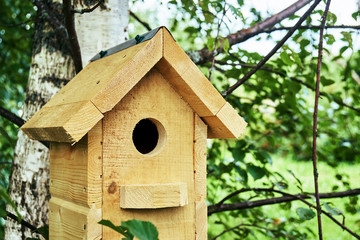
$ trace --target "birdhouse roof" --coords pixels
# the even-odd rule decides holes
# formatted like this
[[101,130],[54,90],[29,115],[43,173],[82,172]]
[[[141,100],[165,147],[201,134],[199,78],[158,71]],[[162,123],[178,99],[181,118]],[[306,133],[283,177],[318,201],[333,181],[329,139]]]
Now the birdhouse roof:
[[104,113],[111,111],[116,104],[154,67],[158,70],[178,93],[203,120],[208,126],[208,138],[237,138],[244,130],[246,123],[224,99],[175,41],[169,32],[165,27],[161,27],[106,51],[103,51],[92,59],[93,60],[63,88],[27,122],[20,128],[28,135],[35,140],[62,142],[77,142],[104,117]]

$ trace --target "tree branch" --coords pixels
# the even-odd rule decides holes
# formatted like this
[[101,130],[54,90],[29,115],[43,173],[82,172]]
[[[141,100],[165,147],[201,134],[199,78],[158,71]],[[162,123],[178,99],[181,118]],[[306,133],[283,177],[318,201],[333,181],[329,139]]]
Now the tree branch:
[[131,16],[136,20],[142,25],[149,31],[152,30],[152,29],[149,24],[143,21],[135,15],[135,13],[129,10],[129,15]]
[[[226,37],[229,41],[230,47],[241,42],[245,41],[250,38],[260,33],[265,29],[273,27],[274,25],[291,16],[297,11],[313,0],[299,0],[282,11],[268,18],[263,21],[256,24],[249,28],[241,30],[235,33],[231,34]],[[192,60],[193,60],[195,64],[203,64],[211,60],[213,55],[211,50],[210,52],[207,47],[202,49],[194,52],[188,52],[188,56],[193,56]],[[221,43],[218,49],[217,48],[217,53],[221,53],[223,51]]]
[[74,15],[73,11],[72,10],[71,0],[63,0],[63,4],[64,14],[65,25],[68,35],[70,43],[72,54],[73,59],[75,67],[76,73],[79,73],[82,69],[82,63],[80,46],[78,40],[75,28]]
[[[28,228],[32,231],[35,231],[37,228],[28,222],[22,219],[21,220],[19,223],[24,226]],[[7,217],[17,222],[18,222],[18,217],[10,212],[6,211]]]
[[[327,25],[329,26],[324,26],[324,29],[351,29],[360,30],[360,25]],[[273,28],[262,31],[261,33],[271,33],[275,31],[289,30],[292,28],[290,27],[279,27],[277,28]],[[321,26],[313,25],[315,26],[307,25],[305,26],[301,26],[297,29],[308,30],[317,30],[321,29]]]
[[257,64],[255,68],[252,69],[244,75],[244,77],[239,80],[232,86],[228,89],[223,94],[225,97],[232,93],[234,90],[245,82],[259,69],[274,55],[287,40],[297,29],[306,19],[320,2],[322,0],[316,0],[314,3],[298,21],[284,37],[281,41],[279,41],[273,49]]
[[25,120],[24,120],[8,110],[0,106],[0,116],[1,116],[7,119],[18,126],[19,127],[21,127],[25,122]]
[[[4,108],[0,106],[0,116],[4,117],[10,121],[15,124],[19,127],[21,127],[26,121],[23,119],[19,117],[15,114]],[[40,141],[42,144],[48,148],[50,147],[49,142],[44,141]]]
[[[262,66],[259,70],[267,71],[278,75],[285,78],[285,77],[302,85],[314,91],[315,91],[315,87],[314,87],[307,83],[302,81],[299,79],[294,77],[290,77],[285,74],[285,73],[266,67]],[[222,65],[237,66],[241,66],[247,68],[254,68],[257,66],[244,63],[227,63],[219,61],[215,61],[216,64]],[[347,104],[342,101],[338,99],[333,98],[332,100],[336,103],[344,107],[351,109],[360,113],[360,108],[357,108]],[[323,96],[328,97],[328,94],[324,92],[320,92],[320,96]],[[217,68],[218,71],[224,71],[223,69]]]
[[317,124],[318,104],[320,93],[320,80],[321,70],[323,51],[323,38],[324,28],[326,21],[327,15],[331,1],[332,0],[327,0],[325,10],[322,17],[320,32],[318,53],[317,70],[316,84],[315,95],[314,111],[313,118],[313,148],[312,155],[313,169],[314,183],[316,203],[317,216],[318,230],[319,240],[323,239],[322,231],[321,214],[322,213],[319,194],[318,181],[317,158],[317,135],[318,137],[317,128]]
[[[234,196],[240,193],[245,192],[252,191],[261,192],[259,191],[268,192],[274,192],[283,195],[283,197],[274,198],[256,201],[238,203],[226,204],[222,204],[220,205],[216,204],[208,206],[208,216],[212,215],[213,213],[227,211],[244,209],[280,203],[293,201],[297,200],[301,201],[310,207],[316,209],[316,206],[303,199],[312,198],[309,196],[314,194],[305,195],[301,194],[294,195],[281,191],[270,188],[255,188],[251,189],[245,188],[246,189],[241,189],[229,195],[220,201],[221,203],[225,198],[229,200],[229,196]],[[341,192],[336,192],[319,194],[320,198],[334,198],[350,196],[357,195],[360,193],[360,188],[354,189]],[[344,225],[338,221],[328,213],[322,210],[321,210],[323,214],[327,216],[344,230],[345,230],[358,239],[360,239],[360,236],[353,232]]]
[[217,32],[215,40],[215,44],[213,53],[213,57],[211,62],[211,66],[209,70],[209,78],[208,78],[211,83],[211,79],[212,73],[214,67],[215,61],[215,57],[217,53],[217,49],[219,38],[220,28],[224,18],[226,14],[226,1],[224,1],[223,14],[221,18],[222,19],[219,19],[218,25]]
[[[268,205],[278,204],[288,202],[295,201],[299,198],[306,199],[310,199],[312,194],[298,194],[291,196],[285,196],[266,199],[253,201],[249,201],[229,204],[224,204],[225,201],[239,194],[240,193],[252,191],[256,191],[258,189],[252,189],[244,188],[246,189],[241,189],[230,194],[220,201],[219,203],[208,206],[208,214],[209,216],[213,214],[218,212],[238,210],[253,208]],[[345,191],[340,192],[320,193],[319,196],[322,199],[337,198],[341,198],[351,196],[360,195],[360,188],[356,188],[358,189],[353,189]]]

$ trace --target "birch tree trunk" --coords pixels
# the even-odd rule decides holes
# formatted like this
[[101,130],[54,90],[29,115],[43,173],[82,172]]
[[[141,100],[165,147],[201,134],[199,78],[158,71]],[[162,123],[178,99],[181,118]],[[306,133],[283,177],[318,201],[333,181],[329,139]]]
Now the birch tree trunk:
[[[38,10],[35,26],[35,33],[33,41],[32,62],[26,92],[26,98],[23,110],[23,117],[26,121],[33,115],[63,86],[75,76],[75,70],[70,49],[64,34],[60,34],[61,29],[55,29],[50,23],[50,19],[55,17],[63,24],[62,5],[60,1],[45,0],[41,2],[50,10],[51,14]],[[23,132],[19,131],[13,162],[12,171],[9,182],[9,194],[17,206],[19,211],[25,220],[37,227],[48,224],[48,203],[50,198],[49,187],[49,155],[48,150],[42,143],[30,140]],[[76,22],[80,46],[82,47],[82,57],[84,64],[100,50],[114,46],[127,38],[128,10],[128,0],[107,0],[103,6],[90,13],[77,16]],[[20,240],[29,237],[35,237],[30,230],[8,218],[5,228],[5,239],[14,240]],[[82,6],[81,2],[76,2],[77,8],[86,6]],[[7,205],[7,211],[14,212],[11,207]]]

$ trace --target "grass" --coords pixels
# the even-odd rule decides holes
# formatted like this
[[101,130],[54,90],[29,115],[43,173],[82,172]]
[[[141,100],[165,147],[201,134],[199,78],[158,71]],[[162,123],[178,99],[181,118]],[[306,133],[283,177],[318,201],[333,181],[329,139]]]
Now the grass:
[[[280,172],[289,182],[289,188],[284,191],[296,194],[300,192],[297,186],[297,181],[287,170],[291,170],[302,183],[302,189],[306,192],[314,192],[313,179],[313,171],[312,162],[299,162],[294,160],[289,156],[285,158],[278,156],[273,156],[273,164],[270,169]],[[319,179],[319,189],[320,193],[331,192],[334,185],[336,185],[340,188],[336,191],[345,191],[343,184],[335,178],[335,174],[340,174],[343,180],[350,183],[351,188],[360,188],[360,164],[355,165],[353,164],[342,163],[335,169],[324,163],[320,162],[318,165]],[[327,240],[351,240],[356,239],[330,220],[326,216],[322,215],[323,238]],[[290,210],[284,210],[276,205],[270,205],[262,207],[263,211],[272,219],[281,219],[285,222],[290,216],[297,218],[296,208],[301,207],[308,207],[299,201],[294,201]],[[348,201],[348,198],[341,198],[337,199],[326,199],[321,202],[331,202],[337,208],[343,211],[346,217],[345,221],[345,225],[353,231],[360,235],[360,212],[353,215],[344,211],[344,203]],[[316,236],[308,239],[317,239],[317,222],[316,217],[301,224],[300,228],[307,227],[314,232]],[[210,223],[216,221],[216,215],[209,218],[209,230],[214,236],[224,230],[215,224]],[[231,218],[227,219],[217,219],[223,222],[230,221],[229,226],[233,226],[242,220]],[[234,239],[230,234],[226,234],[219,239]],[[261,186],[261,181],[249,183],[252,186]],[[344,221],[341,216],[334,216],[340,222]],[[264,239],[263,237],[258,239]]]

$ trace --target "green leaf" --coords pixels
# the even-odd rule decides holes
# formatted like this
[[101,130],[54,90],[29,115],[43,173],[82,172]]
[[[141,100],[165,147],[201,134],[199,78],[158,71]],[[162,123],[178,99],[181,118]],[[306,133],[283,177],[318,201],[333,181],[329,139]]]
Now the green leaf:
[[349,32],[343,31],[340,33],[344,36],[343,37],[341,40],[348,42],[350,48],[352,48],[352,42],[353,42],[351,33]]
[[209,51],[213,51],[215,48],[215,39],[210,37],[207,39],[207,46],[209,50]]
[[301,207],[296,209],[296,213],[297,213],[301,221],[302,220],[310,220],[316,216],[315,212],[308,208],[303,208]]
[[329,202],[328,203],[324,203],[324,206],[327,211],[332,215],[343,215],[343,212],[340,210],[339,209],[330,207],[329,205],[333,204]]
[[259,179],[260,179],[266,175],[266,172],[264,168],[256,166],[251,164],[247,166],[247,169],[250,174],[254,179],[255,181]]
[[336,82],[333,80],[331,80],[324,77],[321,77],[321,81],[320,81],[323,86],[328,86],[333,84]]
[[246,151],[245,153],[244,149],[239,148],[235,148],[233,149],[232,150],[232,154],[234,158],[234,160],[243,162],[245,157]]
[[326,40],[327,44],[331,45],[336,41],[334,36],[331,34],[324,34],[324,39]]
[[234,166],[236,167],[234,167],[236,171],[240,176],[242,178],[242,182],[245,184],[247,184],[248,180],[248,176],[247,171],[246,171],[240,167],[236,165]]
[[122,222],[122,226],[126,227],[132,234],[140,240],[158,240],[158,232],[156,228],[151,222],[136,220],[128,220],[130,221]]
[[360,11],[356,11],[358,12],[354,12],[352,15],[352,17],[355,19],[353,20],[357,20],[360,16]]
[[125,239],[129,240],[133,240],[134,236],[127,230],[129,229],[127,229],[122,226],[116,226],[109,220],[102,220],[98,222],[100,224],[109,227],[115,231],[122,234],[122,235],[126,237]]
[[293,62],[290,58],[288,54],[285,52],[281,52],[280,55],[280,57],[284,63],[290,66],[294,63]]
[[226,52],[228,52],[230,48],[229,41],[226,37],[223,41],[223,50]]

